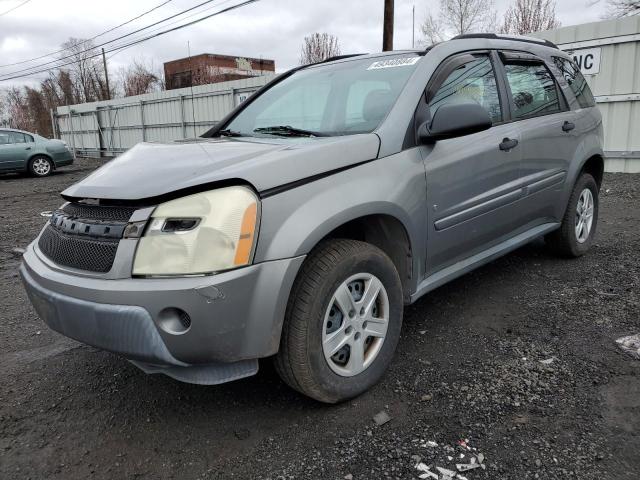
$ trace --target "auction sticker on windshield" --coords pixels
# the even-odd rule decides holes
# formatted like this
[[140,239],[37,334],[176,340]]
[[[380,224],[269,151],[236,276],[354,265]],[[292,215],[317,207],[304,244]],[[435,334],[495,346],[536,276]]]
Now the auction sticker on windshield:
[[397,58],[379,61],[373,63],[366,69],[369,70],[400,67],[406,66],[410,66],[415,64],[419,61],[420,57],[416,56],[412,57]]

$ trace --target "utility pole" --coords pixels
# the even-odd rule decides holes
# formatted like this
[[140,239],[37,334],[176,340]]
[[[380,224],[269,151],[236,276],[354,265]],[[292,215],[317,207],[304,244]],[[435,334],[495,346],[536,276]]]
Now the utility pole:
[[394,19],[394,0],[384,0],[384,14],[383,37],[383,51],[388,51],[393,50],[393,41]]
[[415,48],[415,4],[413,5],[412,14],[412,48]]
[[109,81],[105,52],[104,48],[102,48],[102,53],[103,63],[105,75],[106,84],[107,96],[107,100],[111,100]]

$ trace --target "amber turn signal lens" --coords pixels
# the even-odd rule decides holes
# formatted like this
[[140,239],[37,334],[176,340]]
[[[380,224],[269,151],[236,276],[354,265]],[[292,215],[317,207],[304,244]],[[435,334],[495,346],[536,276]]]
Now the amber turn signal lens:
[[256,222],[257,218],[257,203],[253,203],[248,206],[244,213],[242,221],[240,234],[236,250],[234,261],[234,265],[238,266],[248,264],[250,261],[251,251],[253,247]]

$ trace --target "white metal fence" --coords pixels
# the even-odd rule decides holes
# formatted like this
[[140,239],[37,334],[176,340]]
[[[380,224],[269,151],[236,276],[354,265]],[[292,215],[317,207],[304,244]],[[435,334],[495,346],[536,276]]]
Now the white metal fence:
[[181,89],[171,90],[112,100],[60,107],[52,115],[54,136],[63,140],[80,156],[98,157],[118,155],[142,141],[169,141],[195,137],[200,135],[220,120],[234,108],[271,79],[273,74],[251,78]]
[[581,68],[595,96],[603,116],[605,139],[606,171],[635,173],[640,172],[640,85],[640,16],[625,18],[565,27],[559,29],[533,34],[554,42],[562,49],[574,55],[582,63]]

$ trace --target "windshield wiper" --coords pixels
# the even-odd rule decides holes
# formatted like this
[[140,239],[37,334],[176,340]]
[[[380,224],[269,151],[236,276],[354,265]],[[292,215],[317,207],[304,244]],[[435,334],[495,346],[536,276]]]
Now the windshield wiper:
[[276,126],[262,127],[252,130],[257,133],[271,134],[275,135],[290,136],[295,136],[316,137],[327,136],[329,135],[318,132],[296,128],[295,127],[280,125],[282,126]]
[[228,129],[223,129],[225,130],[220,130],[218,133],[219,136],[236,137],[242,137],[243,135],[242,133]]

